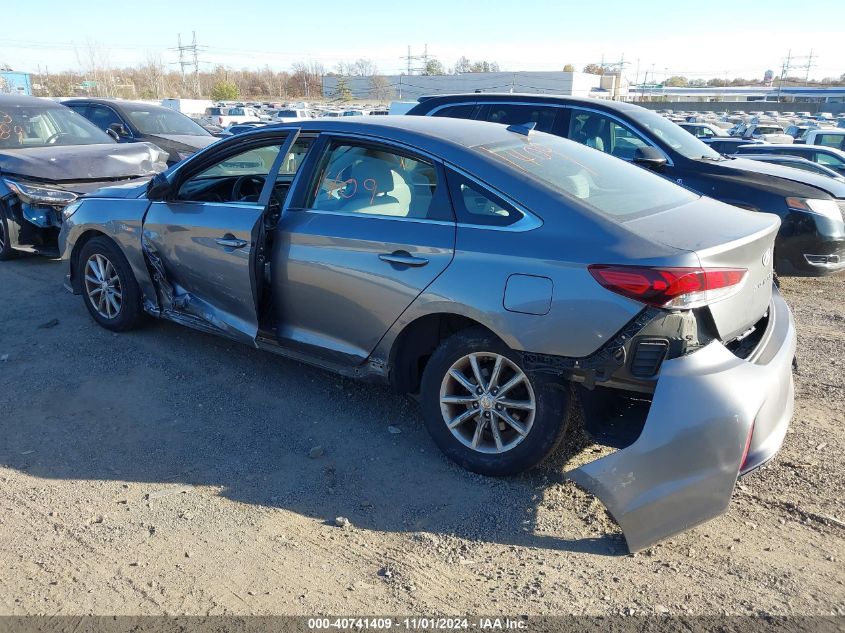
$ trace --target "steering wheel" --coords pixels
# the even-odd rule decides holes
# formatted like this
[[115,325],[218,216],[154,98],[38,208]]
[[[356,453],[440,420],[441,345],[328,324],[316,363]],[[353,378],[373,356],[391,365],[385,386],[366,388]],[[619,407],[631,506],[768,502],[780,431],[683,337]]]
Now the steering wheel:
[[68,136],[72,136],[68,133],[62,132],[56,132],[46,139],[45,144],[53,144],[59,139]]
[[[258,198],[264,185],[265,179],[262,177],[254,175],[244,175],[237,178],[233,185],[231,197],[235,201],[245,201],[252,195]],[[244,186],[249,183],[253,189],[253,193],[249,195],[243,195]]]
[[[255,175],[245,175],[237,178],[232,188],[232,199],[236,201],[248,201],[251,195],[255,195],[256,202],[260,196],[266,180],[264,177]],[[271,200],[277,203],[278,207],[281,208],[285,201],[275,187],[271,191]],[[249,195],[243,195],[244,186],[248,183],[255,188],[256,193]]]

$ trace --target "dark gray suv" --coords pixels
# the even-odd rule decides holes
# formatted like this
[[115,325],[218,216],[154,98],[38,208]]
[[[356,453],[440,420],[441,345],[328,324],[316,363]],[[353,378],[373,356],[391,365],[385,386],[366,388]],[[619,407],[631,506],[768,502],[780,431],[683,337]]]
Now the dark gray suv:
[[649,168],[699,193],[742,208],[778,214],[782,221],[775,252],[776,271],[784,275],[824,275],[845,269],[845,184],[826,178],[788,168],[722,155],[672,122],[652,111],[630,103],[561,96],[473,93],[419,98],[419,103],[407,114],[472,119],[507,124],[534,124],[534,129],[564,137]]

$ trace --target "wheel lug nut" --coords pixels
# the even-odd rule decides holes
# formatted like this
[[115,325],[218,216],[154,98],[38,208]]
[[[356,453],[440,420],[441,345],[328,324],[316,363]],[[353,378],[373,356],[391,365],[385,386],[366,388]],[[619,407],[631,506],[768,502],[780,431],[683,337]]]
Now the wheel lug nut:
[[482,389],[478,387],[476,391],[477,395],[482,395],[483,393]]
[[498,410],[502,410],[502,405],[498,404],[496,406],[497,411]]

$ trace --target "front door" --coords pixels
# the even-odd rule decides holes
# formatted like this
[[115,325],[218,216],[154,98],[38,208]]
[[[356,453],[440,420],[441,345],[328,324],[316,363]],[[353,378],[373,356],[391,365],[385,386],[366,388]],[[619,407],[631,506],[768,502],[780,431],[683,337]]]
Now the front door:
[[164,281],[159,285],[165,310],[171,314],[200,320],[215,330],[241,341],[254,342],[258,326],[257,304],[259,277],[256,273],[256,258],[264,247],[263,218],[267,208],[280,208],[283,193],[274,190],[281,157],[286,155],[297,134],[286,132],[252,142],[246,150],[242,144],[200,161],[191,173],[177,174],[173,185],[175,192],[172,200],[152,202],[144,222],[143,244],[148,258]]
[[441,167],[433,161],[390,146],[347,139],[336,138],[325,142],[313,159],[311,173],[303,172],[293,198],[295,208],[285,210],[276,239],[272,263],[277,334],[281,344],[343,364],[357,364],[365,360],[397,318],[446,268],[453,258],[456,228]]

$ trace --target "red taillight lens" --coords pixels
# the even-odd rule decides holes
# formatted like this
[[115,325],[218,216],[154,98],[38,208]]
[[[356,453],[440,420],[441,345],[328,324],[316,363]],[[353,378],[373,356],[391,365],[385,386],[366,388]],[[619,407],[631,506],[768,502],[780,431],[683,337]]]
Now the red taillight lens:
[[635,300],[658,307],[690,308],[723,298],[737,290],[746,273],[746,269],[720,268],[683,268],[679,267],[665,268],[618,265],[595,264],[588,267],[590,273],[602,286],[612,291]]

